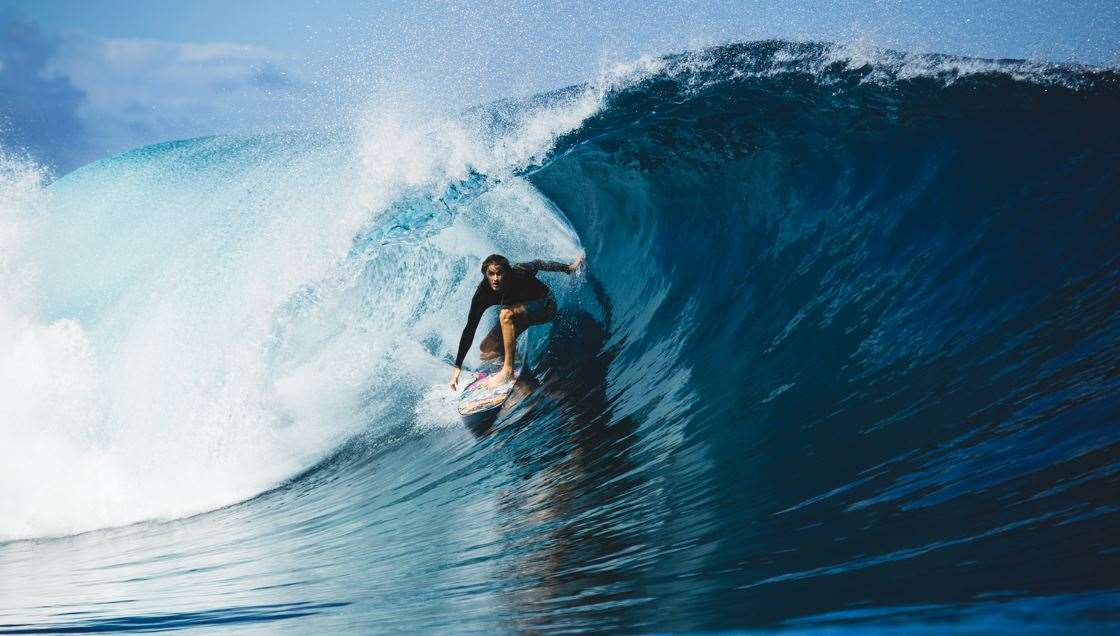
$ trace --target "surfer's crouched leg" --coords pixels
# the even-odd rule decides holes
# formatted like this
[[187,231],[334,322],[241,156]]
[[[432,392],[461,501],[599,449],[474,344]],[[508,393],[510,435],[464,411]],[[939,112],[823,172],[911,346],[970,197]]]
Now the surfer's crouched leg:
[[513,375],[513,364],[516,354],[516,338],[519,332],[532,325],[540,324],[551,320],[555,313],[555,303],[551,294],[544,298],[519,304],[503,307],[499,313],[499,324],[501,328],[504,358],[501,370],[494,378],[494,383],[504,383]]
[[479,356],[481,360],[492,360],[501,356],[503,352],[502,350],[500,325],[493,328],[480,344],[480,352]]
[[529,326],[550,322],[555,317],[556,309],[555,297],[551,294],[545,298],[528,302],[502,306],[499,315],[499,324],[493,328],[480,344],[480,359],[485,360],[492,360],[502,358],[504,354],[502,323],[512,321],[515,331],[515,338]]

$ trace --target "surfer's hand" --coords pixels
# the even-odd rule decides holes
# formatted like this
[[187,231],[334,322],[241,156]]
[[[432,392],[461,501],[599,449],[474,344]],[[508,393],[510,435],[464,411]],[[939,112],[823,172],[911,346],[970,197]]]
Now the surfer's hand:
[[569,272],[574,273],[579,270],[587,258],[583,252],[569,265]]
[[451,379],[449,383],[451,390],[457,390],[457,385],[461,370],[459,367],[453,367]]

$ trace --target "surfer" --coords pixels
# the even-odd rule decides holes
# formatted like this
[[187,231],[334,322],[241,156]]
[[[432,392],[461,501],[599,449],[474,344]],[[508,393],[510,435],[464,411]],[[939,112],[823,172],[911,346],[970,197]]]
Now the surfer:
[[507,382],[512,376],[516,337],[529,326],[547,323],[554,318],[556,309],[555,299],[549,287],[536,278],[538,271],[550,271],[572,273],[578,270],[586,258],[582,254],[570,264],[553,261],[536,260],[523,263],[511,264],[507,257],[493,253],[485,259],[481,266],[483,277],[473,296],[467,321],[462,333],[449,385],[453,391],[457,388],[462,363],[473,341],[477,327],[484,310],[491,306],[500,305],[499,323],[483,341],[480,346],[480,357],[484,360],[492,360],[504,354],[502,370],[486,381],[491,387]]

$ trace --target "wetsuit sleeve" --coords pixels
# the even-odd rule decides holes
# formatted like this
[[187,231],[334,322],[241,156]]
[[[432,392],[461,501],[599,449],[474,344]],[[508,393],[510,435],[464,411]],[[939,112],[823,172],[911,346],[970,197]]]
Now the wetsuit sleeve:
[[460,368],[473,341],[478,324],[483,313],[487,306],[481,295],[476,292],[472,300],[467,322],[462,332],[454,366]]
[[536,273],[538,271],[569,272],[569,264],[557,261],[535,260],[516,264],[515,267],[526,270],[532,273]]

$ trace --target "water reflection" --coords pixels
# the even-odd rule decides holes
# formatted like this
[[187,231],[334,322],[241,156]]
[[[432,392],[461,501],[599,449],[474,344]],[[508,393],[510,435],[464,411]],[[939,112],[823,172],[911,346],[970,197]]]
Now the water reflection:
[[[629,456],[637,424],[631,417],[613,418],[606,392],[607,372],[615,354],[603,350],[608,331],[586,311],[578,310],[559,313],[548,347],[537,366],[542,378],[529,374],[506,420],[498,419],[500,434],[521,437],[533,447],[516,455],[515,479],[498,494],[498,521],[506,555],[517,555],[504,563],[506,587],[503,612],[512,617],[512,628],[521,633],[537,633],[591,626],[602,628],[630,624],[626,610],[634,601],[643,562],[639,557],[640,548],[647,544],[644,527],[634,515],[642,498],[636,495],[646,481]],[[488,436],[492,429],[475,433]]]

